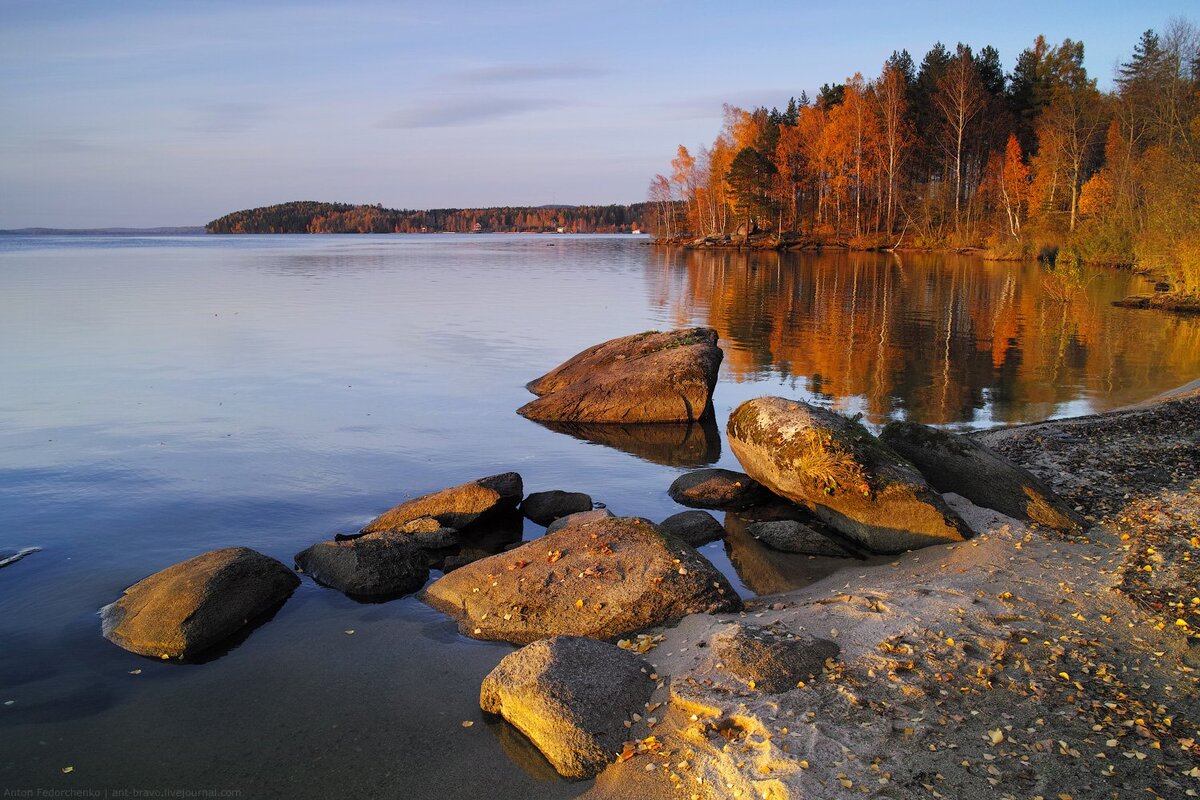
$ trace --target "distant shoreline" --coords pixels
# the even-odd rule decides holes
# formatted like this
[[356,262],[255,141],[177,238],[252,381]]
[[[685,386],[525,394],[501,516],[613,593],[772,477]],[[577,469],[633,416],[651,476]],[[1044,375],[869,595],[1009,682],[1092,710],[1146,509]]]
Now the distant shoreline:
[[76,236],[134,236],[157,235],[199,235],[205,233],[205,227],[201,226],[187,226],[136,228],[119,227],[107,228],[59,228],[35,227],[16,229],[0,229],[0,236],[47,236],[51,235]]
[[195,235],[218,236],[336,236],[439,235],[514,235],[577,236],[636,236],[648,239],[652,238],[652,234],[640,231],[628,232],[561,232],[540,230],[459,232],[455,231],[436,231],[393,233],[311,233],[307,232],[214,234],[208,233],[203,226],[194,227],[160,228],[68,229],[48,228],[0,229],[0,236],[131,236],[186,236]]

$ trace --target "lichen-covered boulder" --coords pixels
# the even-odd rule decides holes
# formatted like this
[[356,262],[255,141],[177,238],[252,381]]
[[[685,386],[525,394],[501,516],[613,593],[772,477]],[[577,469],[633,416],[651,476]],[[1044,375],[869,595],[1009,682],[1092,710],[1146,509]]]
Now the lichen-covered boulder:
[[101,609],[102,631],[106,638],[125,649],[142,655],[170,659],[194,657],[230,638],[260,616],[285,600],[300,583],[299,577],[278,561],[244,546],[211,551],[166,568],[147,577],[125,590],[122,597]]
[[539,421],[594,423],[627,423],[692,422],[708,414],[722,354],[717,344],[717,332],[709,327],[663,332],[652,331],[614,339],[587,349],[526,386],[540,397],[517,410],[520,415]]
[[1012,463],[998,453],[964,436],[912,422],[892,422],[880,433],[880,440],[916,466],[930,483],[940,492],[952,492],[967,498],[977,505],[993,509],[1013,518],[1030,521],[1063,531],[1076,532],[1084,527],[1083,519],[1044,482],[1026,470]]
[[573,778],[589,778],[599,773],[615,758],[628,734],[623,723],[633,714],[642,711],[655,686],[646,661],[611,644],[585,638],[560,636],[534,642],[505,657],[481,684],[480,705],[484,711],[502,716],[532,741],[561,775]]
[[685,473],[674,480],[668,490],[669,496],[677,503],[695,508],[729,510],[734,511],[746,509],[773,499],[770,493],[760,483],[744,473],[718,468],[707,468]]
[[390,597],[413,592],[421,588],[428,578],[429,566],[425,550],[415,537],[421,534],[384,531],[347,540],[319,542],[297,554],[295,560],[297,568],[318,582],[352,596],[368,598]]
[[968,527],[913,465],[883,444],[859,424],[837,413],[804,403],[777,397],[764,397],[742,403],[731,415],[727,428],[731,449],[746,472],[773,492],[808,507],[825,523],[874,552],[889,553],[963,540],[972,536]]
[[496,639],[523,644],[553,635],[571,635],[605,639],[613,638],[692,613],[738,610],[742,604],[726,578],[694,549],[674,537],[662,533],[648,521],[637,518],[611,518],[571,525],[514,549],[458,568],[430,585],[422,595],[428,604],[454,617],[464,634],[481,639]]
[[363,534],[402,528],[405,524],[423,517],[433,518],[443,526],[460,530],[486,514],[516,506],[523,497],[522,479],[518,473],[509,472],[480,479],[408,500],[384,513],[362,528]]

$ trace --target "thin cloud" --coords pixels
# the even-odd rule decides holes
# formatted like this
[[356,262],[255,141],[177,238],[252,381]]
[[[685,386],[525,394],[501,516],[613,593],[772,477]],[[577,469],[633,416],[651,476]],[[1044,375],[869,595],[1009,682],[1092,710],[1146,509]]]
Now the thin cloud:
[[70,136],[46,135],[33,138],[23,138],[8,142],[0,142],[0,149],[23,155],[33,154],[42,155],[59,155],[90,154],[99,152],[104,149],[94,141],[90,139]]
[[436,100],[404,109],[381,120],[377,127],[404,129],[467,127],[528,112],[548,109],[564,105],[560,100],[547,99],[474,97],[449,100]]
[[212,104],[200,107],[195,110],[195,117],[186,129],[194,132],[224,134],[234,134],[246,132],[257,126],[265,116],[269,107],[264,103],[228,102]]
[[565,63],[539,64],[533,63],[499,63],[450,73],[449,78],[462,83],[488,85],[582,79],[600,77],[609,74],[608,70],[588,65]]

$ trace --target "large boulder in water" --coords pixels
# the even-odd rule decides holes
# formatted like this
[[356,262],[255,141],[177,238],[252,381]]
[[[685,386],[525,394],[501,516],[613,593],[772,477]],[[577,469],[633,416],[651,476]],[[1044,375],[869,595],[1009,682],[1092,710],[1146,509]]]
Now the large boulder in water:
[[612,340],[587,349],[526,386],[540,397],[517,410],[521,415],[539,421],[612,423],[692,422],[710,412],[712,395],[722,357],[716,331],[709,328],[692,328],[666,332],[647,332]]
[[429,568],[425,550],[417,540],[418,533],[378,532],[348,540],[319,542],[294,556],[297,568],[313,577],[317,582],[356,597],[372,598],[397,596],[419,590],[428,578]]
[[727,510],[742,510],[770,501],[772,495],[758,482],[743,473],[719,468],[708,468],[685,473],[674,480],[667,491],[669,495],[676,503],[696,508]]
[[642,712],[656,684],[648,677],[653,672],[644,660],[614,645],[586,638],[560,636],[535,642],[505,657],[482,683],[479,704],[484,711],[498,714],[526,735],[563,777],[586,778],[598,774],[614,759],[628,735],[623,722],[635,713]]
[[725,577],[691,547],[640,518],[611,518],[571,525],[517,548],[464,566],[432,583],[422,595],[428,604],[456,618],[464,634],[481,639],[497,639],[522,644],[555,635],[585,636],[602,639],[613,638],[692,613],[739,610],[742,603]]
[[101,609],[103,636],[125,649],[143,655],[162,658],[187,658],[196,656],[230,638],[254,620],[286,599],[301,582],[283,563],[248,548],[236,547],[208,552],[155,573],[126,589],[122,597]]
[[880,440],[915,465],[938,491],[956,493],[983,507],[990,508],[1017,519],[1030,521],[1065,531],[1080,531],[1084,525],[1082,518],[1043,481],[992,450],[967,437],[912,422],[892,422],[880,433]]
[[839,414],[801,402],[767,396],[743,403],[731,415],[727,429],[733,452],[749,475],[777,494],[807,506],[828,525],[875,552],[892,553],[938,544],[961,541],[972,536],[969,528],[914,466],[878,440],[859,424]]
[[480,479],[408,500],[381,515],[360,530],[363,534],[402,528],[405,524],[423,517],[431,517],[444,526],[460,530],[478,519],[482,515],[516,506],[522,500],[523,488],[521,476],[513,471]]

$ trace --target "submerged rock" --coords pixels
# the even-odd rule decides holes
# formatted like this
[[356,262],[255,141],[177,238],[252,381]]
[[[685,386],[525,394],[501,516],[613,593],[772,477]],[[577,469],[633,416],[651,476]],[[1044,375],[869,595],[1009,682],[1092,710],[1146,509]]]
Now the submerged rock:
[[474,638],[503,640],[521,644],[557,634],[612,638],[691,613],[740,609],[742,603],[724,576],[695,550],[674,537],[661,533],[645,519],[611,518],[572,525],[511,550],[459,568],[431,584],[422,595],[428,604],[454,617],[465,634]]
[[725,535],[725,528],[710,513],[698,510],[680,512],[665,519],[657,525],[662,530],[680,539],[693,547],[699,547],[705,544],[722,539]]
[[547,528],[546,533],[552,533],[569,526],[602,519],[612,518],[615,516],[608,508],[598,508],[593,510],[574,513],[554,520]]
[[668,489],[669,496],[679,504],[697,508],[728,510],[742,510],[765,502],[771,499],[770,493],[757,481],[746,474],[719,468],[708,468],[687,473],[676,478]]
[[666,332],[647,332],[615,339],[587,349],[526,386],[540,397],[517,410],[519,414],[538,421],[597,423],[649,423],[694,421],[711,412],[711,398],[723,354],[717,345],[717,332],[710,328],[693,328]]
[[421,534],[394,532],[378,532],[348,540],[320,542],[295,555],[296,567],[318,582],[352,596],[368,598],[397,596],[419,590],[428,578],[429,568],[425,552],[414,537]]
[[880,440],[915,465],[938,491],[959,494],[977,505],[993,509],[1016,519],[1027,520],[1065,531],[1079,531],[1085,526],[1082,518],[1046,484],[1028,471],[1014,464],[996,452],[966,437],[912,422],[892,422],[880,433]]
[[656,684],[647,677],[652,671],[644,660],[613,645],[586,638],[559,636],[535,642],[505,657],[482,682],[479,705],[486,712],[498,714],[528,737],[562,776],[584,779],[598,774],[615,758],[628,734],[623,722],[634,713],[642,711]]
[[200,654],[234,635],[252,621],[285,600],[301,582],[283,563],[248,548],[236,547],[208,552],[154,573],[125,590],[123,596],[100,610],[103,636],[126,650],[146,656],[165,658],[187,658]]
[[423,517],[433,518],[443,526],[460,530],[486,514],[517,505],[522,500],[523,490],[521,476],[514,471],[480,479],[409,500],[380,515],[361,530],[363,534],[402,528],[405,524]]
[[746,529],[749,534],[775,550],[791,553],[838,557],[852,557],[853,554],[837,543],[802,522],[791,520],[770,520],[751,523]]
[[727,428],[732,450],[747,473],[775,493],[811,508],[819,518],[851,539],[876,552],[891,553],[970,538],[970,530],[913,465],[878,440],[857,423],[841,415],[804,403],[773,396],[745,402],[732,413]]
[[589,495],[578,492],[569,492],[558,490],[532,493],[521,502],[521,509],[525,516],[539,525],[547,526],[559,518],[573,514],[593,510],[593,501]]
[[9,566],[34,553],[38,552],[42,549],[38,547],[27,547],[16,551],[8,550],[0,550],[0,568]]

